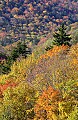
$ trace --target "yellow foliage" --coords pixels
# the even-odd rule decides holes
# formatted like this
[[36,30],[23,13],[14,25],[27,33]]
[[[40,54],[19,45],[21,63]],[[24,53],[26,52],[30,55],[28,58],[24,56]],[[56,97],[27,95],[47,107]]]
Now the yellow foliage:
[[[11,72],[7,75],[1,75],[0,78],[0,83],[3,84],[7,81],[17,83],[18,86],[17,86],[14,88],[9,87],[8,89],[4,91],[4,96],[2,99],[1,104],[3,101],[5,106],[11,105],[17,108],[18,109],[14,109],[14,110],[20,111],[20,114],[22,114],[19,107],[20,105],[22,112],[23,110],[24,109],[27,114],[27,115],[31,113],[32,110],[33,112],[33,108],[29,109],[26,109],[25,107],[26,103],[30,103],[31,100],[33,105],[36,101],[36,105],[34,106],[35,116],[34,120],[47,120],[45,119],[52,120],[60,120],[67,119],[67,118],[73,110],[75,105],[78,103],[77,100],[77,96],[78,90],[77,92],[78,82],[78,44],[76,44],[69,48],[68,46],[63,46],[65,45],[60,46],[56,46],[52,49],[41,55],[40,55],[39,51],[36,51],[34,55],[34,53],[26,59],[21,59],[16,61],[11,68]],[[32,97],[33,91],[31,86],[33,86],[37,91],[35,94],[35,102],[33,103],[34,99],[33,101],[34,94]],[[3,111],[3,106],[1,106],[2,110],[0,111]],[[54,89],[54,88],[58,88],[59,90]],[[42,95],[39,94],[42,92]],[[39,56],[36,55],[39,54]],[[59,92],[60,89],[60,94]],[[30,88],[29,86],[30,84]],[[37,99],[38,97],[38,101]],[[59,116],[58,114],[59,112]]]

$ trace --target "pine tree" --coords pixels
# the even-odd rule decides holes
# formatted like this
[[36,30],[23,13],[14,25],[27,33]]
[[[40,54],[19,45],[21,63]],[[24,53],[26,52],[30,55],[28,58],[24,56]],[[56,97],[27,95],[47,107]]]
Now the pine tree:
[[31,54],[31,50],[24,41],[24,43],[19,42],[17,45],[17,46],[19,53],[19,54],[23,54],[21,55],[26,58],[28,54]]
[[69,34],[66,33],[66,28],[64,24],[64,22],[60,27],[59,29],[58,27],[58,31],[54,33],[53,37],[54,37],[53,45],[54,44],[55,45],[59,45],[57,46],[62,45],[64,45],[62,44],[70,46],[70,42],[71,38]]
[[14,61],[21,55],[25,58],[26,58],[28,54],[31,54],[31,49],[25,44],[27,43],[23,43],[19,42],[17,45],[17,47],[13,49],[12,54],[11,52],[11,56]]

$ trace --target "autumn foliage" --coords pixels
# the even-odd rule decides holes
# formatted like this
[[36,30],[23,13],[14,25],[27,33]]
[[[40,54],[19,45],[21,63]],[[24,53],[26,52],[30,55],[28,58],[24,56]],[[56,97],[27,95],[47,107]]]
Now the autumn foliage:
[[59,91],[54,89],[50,86],[49,86],[47,90],[44,90],[41,96],[40,95],[37,101],[34,109],[36,114],[35,120],[46,120],[44,119],[53,120],[57,120],[58,116],[58,112],[59,112],[58,108],[58,104],[61,99],[60,92]]
[[46,35],[52,32],[54,28],[54,25],[58,25],[62,23],[63,21],[67,23],[65,24],[75,23],[73,22],[78,22],[78,17],[77,0],[58,0],[1,0],[0,7],[0,24],[1,28],[0,35],[0,39],[1,45],[6,46],[4,45],[12,44],[14,42],[19,41],[19,39],[23,41],[25,39],[29,40],[27,39],[31,38],[33,43],[33,38],[35,39],[37,35],[41,36],[42,35]]
[[48,51],[43,51],[40,47],[35,50],[32,54],[25,59],[26,58],[20,58],[22,59],[16,61],[11,67],[11,72],[8,74],[4,75],[0,75],[0,87],[1,91],[0,100],[0,108],[1,108],[0,112],[0,116],[1,120],[28,120],[77,120],[78,118],[78,113],[77,115],[78,107],[78,58],[78,44],[77,44],[70,47],[62,45],[63,46],[55,46],[51,49]]
[[59,52],[60,54],[60,52],[65,50],[69,47],[67,46],[64,45],[60,46],[54,46],[53,49],[50,50],[46,52],[47,53],[39,57],[42,59],[54,56],[54,55],[58,55]]

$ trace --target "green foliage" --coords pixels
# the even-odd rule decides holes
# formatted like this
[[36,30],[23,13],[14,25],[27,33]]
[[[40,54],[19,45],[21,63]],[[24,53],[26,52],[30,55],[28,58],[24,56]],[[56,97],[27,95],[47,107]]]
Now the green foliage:
[[11,53],[11,56],[14,61],[21,55],[25,57],[26,58],[28,53],[29,55],[31,53],[31,49],[27,47],[26,43],[25,42],[23,43],[19,42],[17,45],[16,49],[15,47],[14,49]]
[[19,42],[17,45],[17,47],[13,48],[12,53],[11,51],[11,55],[6,57],[6,55],[1,53],[0,56],[0,57],[4,57],[5,59],[6,60],[1,63],[3,64],[0,64],[1,69],[0,70],[0,74],[4,74],[8,73],[11,69],[10,70],[11,65],[15,62],[13,61],[16,61],[17,58],[21,56],[25,58],[26,58],[28,54],[31,54],[31,50],[28,46],[27,48],[27,45],[24,43]]
[[53,48],[53,46],[49,45],[51,46],[48,46],[44,49],[47,51]]
[[0,65],[0,74],[7,74],[8,72],[9,70],[10,72],[10,66],[7,64],[3,64],[5,65]]
[[70,43],[69,43],[71,39],[70,35],[67,35],[65,31],[66,29],[64,24],[62,24],[58,30],[58,32],[55,32],[54,36],[53,34],[54,39],[53,44],[55,45],[59,45],[57,46],[62,45],[64,44],[65,45],[70,45]]
[[7,57],[5,53],[0,52],[0,58],[5,58],[6,60]]
[[9,66],[6,62],[8,58],[8,56],[4,53],[1,52],[0,55],[0,74],[4,74],[9,72],[8,71],[10,70],[10,68]]
[[68,117],[68,119],[66,120],[78,120],[78,108],[77,105]]
[[2,105],[0,108],[3,110],[0,114],[0,116],[2,119],[3,120],[12,120],[10,119],[15,120],[19,120],[17,119],[22,120],[28,120],[28,118],[31,119],[34,117],[34,112],[33,108],[35,103],[36,97],[35,98],[36,93],[34,89],[25,83],[21,83],[14,88],[9,88],[4,92],[4,96],[3,100]]
[[78,29],[77,29],[73,31],[72,36],[72,44],[74,44],[78,43]]

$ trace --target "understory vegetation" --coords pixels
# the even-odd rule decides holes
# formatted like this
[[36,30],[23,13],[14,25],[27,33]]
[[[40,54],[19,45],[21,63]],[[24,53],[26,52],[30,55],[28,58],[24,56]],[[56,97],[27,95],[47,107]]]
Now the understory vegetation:
[[56,46],[56,45],[51,49],[45,52],[41,49],[37,47],[32,53],[32,54],[25,59],[25,58],[17,59],[13,64],[11,67],[11,71],[8,74],[0,75],[0,120],[77,120],[78,118],[78,44],[73,45],[70,47],[67,45],[62,44],[64,45]]

